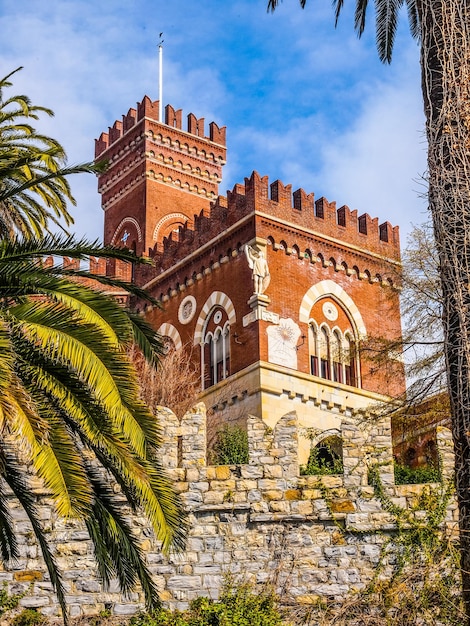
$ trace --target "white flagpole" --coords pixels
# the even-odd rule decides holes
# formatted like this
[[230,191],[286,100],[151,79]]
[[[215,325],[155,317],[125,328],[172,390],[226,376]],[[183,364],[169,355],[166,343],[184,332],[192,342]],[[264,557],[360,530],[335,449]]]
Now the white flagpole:
[[158,46],[159,50],[159,122],[163,124],[163,38],[162,40],[163,33],[160,33],[160,41]]

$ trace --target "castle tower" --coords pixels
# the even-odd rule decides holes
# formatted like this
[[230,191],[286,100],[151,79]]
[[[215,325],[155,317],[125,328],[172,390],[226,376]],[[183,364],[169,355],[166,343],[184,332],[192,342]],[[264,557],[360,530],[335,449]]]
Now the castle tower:
[[159,102],[145,98],[133,108],[95,141],[95,159],[108,161],[108,170],[98,176],[98,187],[105,213],[104,228],[104,244],[126,245],[140,255],[148,255],[159,249],[164,238],[181,226],[192,225],[195,214],[207,214],[212,200],[217,197],[222,168],[226,161],[225,127],[220,128],[213,122],[209,124],[209,136],[205,135],[204,118],[198,119],[191,113],[187,119],[187,130],[182,130],[182,111],[167,105],[165,109],[165,124],[158,121]]
[[[99,179],[105,213],[105,242],[122,243],[154,258],[155,267],[137,267],[133,280],[144,286],[162,306],[144,310],[147,319],[175,350],[186,350],[200,376],[201,399],[218,422],[244,420],[248,414],[260,417],[272,428],[282,416],[295,411],[304,432],[340,433],[342,421],[355,413],[405,391],[403,364],[395,352],[379,365],[369,359],[363,347],[368,340],[401,340],[399,296],[400,252],[398,227],[328,201],[277,180],[273,182],[255,172],[223,196],[217,196],[222,166],[225,161],[225,130],[211,123],[209,137],[204,137],[203,122],[190,114],[188,132],[181,131],[181,113],[167,106],[165,125],[156,121],[158,104],[146,99],[97,141],[96,155],[110,160],[110,168]],[[311,441],[305,437],[300,459],[305,463]]]

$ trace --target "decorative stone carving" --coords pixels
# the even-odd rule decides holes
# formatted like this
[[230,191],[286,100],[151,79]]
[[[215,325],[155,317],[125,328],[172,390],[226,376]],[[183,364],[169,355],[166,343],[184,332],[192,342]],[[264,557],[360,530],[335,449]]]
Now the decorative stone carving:
[[267,328],[268,342],[268,361],[277,364],[297,370],[297,351],[296,347],[301,331],[299,327],[291,318],[287,319],[280,319],[278,325],[274,325]]
[[246,245],[245,246],[244,251],[250,268],[252,271],[252,275],[254,283],[254,294],[263,294],[269,285],[270,281],[270,275],[267,261],[262,250]]
[[185,324],[189,323],[195,315],[196,309],[196,299],[192,296],[186,296],[182,301],[179,307],[178,312],[178,319],[180,323]]
[[336,321],[338,317],[338,310],[334,304],[329,301],[324,303],[322,307],[323,313],[328,320],[331,321]]

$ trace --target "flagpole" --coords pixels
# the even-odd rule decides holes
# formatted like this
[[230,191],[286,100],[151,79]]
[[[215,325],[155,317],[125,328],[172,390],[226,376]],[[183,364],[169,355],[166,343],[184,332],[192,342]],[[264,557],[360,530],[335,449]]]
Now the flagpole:
[[159,122],[163,124],[163,38],[162,40],[163,33],[160,33],[160,41],[158,46],[159,50],[159,110]]

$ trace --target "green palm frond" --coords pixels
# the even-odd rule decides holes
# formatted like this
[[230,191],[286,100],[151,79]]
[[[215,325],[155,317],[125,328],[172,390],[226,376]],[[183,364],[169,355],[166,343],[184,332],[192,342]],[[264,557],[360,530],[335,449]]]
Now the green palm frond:
[[[405,0],[375,0],[376,26],[376,45],[380,60],[385,63],[390,63],[391,61],[400,10],[404,4]],[[360,38],[364,31],[366,23],[366,16],[368,5],[368,0],[356,0],[355,15],[355,30]],[[406,0],[410,31],[413,37],[418,39],[420,36],[420,28],[416,0]],[[344,5],[344,0],[333,0],[333,5],[335,17],[335,25],[337,25]],[[279,4],[281,0],[268,0],[267,10],[274,11]],[[299,0],[301,7],[305,8],[308,0]]]
[[408,19],[410,27],[410,31],[413,37],[414,38],[419,40],[421,36],[421,28],[420,26],[416,0],[406,0],[407,9],[408,15]]
[[[3,562],[8,562],[19,557],[19,553],[17,540],[11,517],[10,509],[8,505],[8,499],[3,488],[3,486],[0,482],[0,551]],[[0,469],[0,476],[2,475],[2,471]]]
[[403,0],[381,0],[376,2],[376,44],[380,60],[385,63],[390,63],[392,58],[392,54],[398,22],[399,9],[403,6]]
[[[364,31],[366,23],[366,16],[368,4],[368,0],[356,0],[355,17],[355,29],[359,37],[361,37]],[[336,25],[338,21],[343,3],[342,0],[338,0],[337,4],[336,19]]]
[[[62,235],[48,235],[49,224],[68,225],[73,221],[66,206],[74,202],[66,176],[74,173],[96,171],[104,164],[67,167],[65,152],[58,142],[37,132],[30,122],[43,114],[52,115],[50,110],[33,105],[25,95],[4,98],[10,84],[11,73],[0,82],[0,474],[29,516],[65,617],[65,598],[61,579],[38,517],[33,495],[28,488],[27,474],[21,471],[19,459],[29,461],[29,470],[41,478],[59,514],[84,520],[95,546],[95,554],[104,581],[116,576],[126,593],[140,582],[149,608],[157,604],[157,593],[137,541],[120,508],[124,502],[132,510],[145,513],[164,549],[184,544],[183,507],[157,459],[161,438],[158,422],[139,397],[137,374],[127,352],[135,344],[147,360],[156,364],[162,351],[161,339],[141,317],[123,308],[102,292],[116,288],[153,305],[158,304],[145,291],[116,277],[95,275],[77,265],[92,258],[104,258],[132,264],[151,263],[126,249],[118,249]],[[0,482],[0,554],[4,561],[16,555],[17,549],[4,493]],[[117,496],[108,481],[113,480],[122,489]]]
[[74,174],[102,171],[105,164],[85,163],[73,166],[67,166],[65,152],[60,143],[53,139],[37,132],[29,122],[38,119],[42,113],[51,117],[54,113],[48,108],[34,105],[26,95],[16,95],[8,98],[4,97],[4,92],[12,86],[10,79],[13,74],[22,68],[18,68],[0,80],[0,235],[4,237],[18,232],[25,237],[40,236],[44,231],[49,232],[49,223],[68,226],[74,222],[68,210],[68,204],[76,204],[66,177]]
[[87,528],[94,545],[94,550],[101,577],[105,584],[109,584],[111,578],[118,577],[121,589],[127,594],[134,588],[136,583],[140,582],[146,598],[146,609],[151,610],[157,608],[160,604],[157,589],[150,573],[144,563],[144,559],[138,541],[116,502],[116,497],[105,480],[105,477],[89,466],[90,479],[94,487],[95,497],[92,514],[87,521]]
[[3,467],[2,476],[22,506],[29,519],[38,542],[52,583],[62,610],[64,621],[67,622],[67,608],[65,598],[64,588],[58,567],[50,548],[47,542],[45,533],[36,507],[35,498],[28,484],[23,470],[19,464],[12,448],[7,445],[5,441],[0,440],[0,463]]

